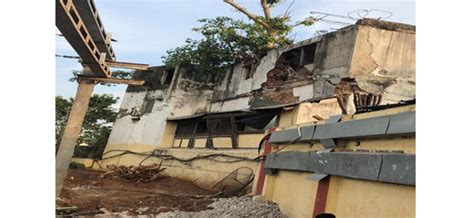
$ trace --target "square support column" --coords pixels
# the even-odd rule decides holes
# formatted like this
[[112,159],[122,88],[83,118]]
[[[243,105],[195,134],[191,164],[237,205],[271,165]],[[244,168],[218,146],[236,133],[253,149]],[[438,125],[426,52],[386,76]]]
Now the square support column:
[[71,161],[74,151],[75,146],[78,138],[81,131],[83,122],[95,84],[95,82],[91,81],[84,80],[80,80],[74,101],[68,119],[61,141],[59,149],[56,156],[56,197],[59,197],[65,180],[68,172],[69,165]]

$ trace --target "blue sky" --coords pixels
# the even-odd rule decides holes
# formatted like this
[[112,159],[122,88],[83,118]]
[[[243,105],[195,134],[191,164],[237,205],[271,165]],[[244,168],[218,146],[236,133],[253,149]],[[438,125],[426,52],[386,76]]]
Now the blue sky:
[[[112,32],[112,37],[119,41],[112,44],[117,57],[117,61],[144,63],[152,65],[161,65],[161,56],[165,54],[166,50],[182,45],[186,38],[198,38],[199,34],[195,33],[191,29],[200,25],[196,20],[202,18],[210,18],[218,16],[226,16],[245,19],[247,18],[220,0],[94,0],[107,32]],[[398,1],[392,0],[368,0],[364,1],[346,0],[296,0],[290,10],[293,20],[300,20],[310,15],[310,11],[316,11],[344,15],[351,11],[359,9],[378,9],[390,11],[394,14],[386,20],[405,23],[415,24],[415,0],[409,0]],[[74,96],[77,86],[74,82],[68,82],[72,70],[80,70],[82,66],[74,59],[56,58],[56,94],[68,97]],[[312,37],[317,30],[327,30],[331,28],[337,28],[342,26],[317,23],[311,27],[297,27],[291,35],[297,41]],[[107,93],[121,98],[126,88],[125,84],[112,87],[96,86],[94,93]],[[56,54],[65,55],[77,55],[64,38],[56,36]],[[258,0],[235,0],[253,13],[262,14]],[[286,0],[271,11],[275,15],[284,13],[284,12],[293,0]]]

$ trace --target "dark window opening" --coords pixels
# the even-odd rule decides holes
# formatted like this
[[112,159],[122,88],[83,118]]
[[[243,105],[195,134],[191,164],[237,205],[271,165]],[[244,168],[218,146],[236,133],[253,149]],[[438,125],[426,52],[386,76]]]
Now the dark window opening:
[[197,138],[204,138],[211,137],[211,140],[206,141],[209,143],[212,142],[212,137],[230,137],[233,141],[233,148],[237,148],[237,138],[239,134],[259,134],[264,133],[265,129],[275,127],[276,119],[279,109],[271,109],[254,112],[247,112],[209,115],[205,117],[197,118],[192,118],[190,119],[177,121],[177,128],[175,134],[175,138],[190,138],[190,147],[193,147],[194,141]]
[[304,47],[303,46],[302,53],[302,62],[300,67],[302,67],[308,64],[314,63],[314,60],[316,48],[316,44],[311,44]]
[[150,113],[152,112],[155,101],[154,99],[150,99],[152,100],[147,100],[146,99],[144,108],[144,113]]
[[200,120],[199,122],[198,120],[197,126],[196,135],[207,135],[207,131],[208,132],[206,120]]
[[195,122],[193,121],[179,121],[178,124],[175,135],[177,136],[175,137],[188,137],[192,136],[192,135],[194,131],[195,126]]
[[174,71],[169,71],[165,70],[164,72],[168,72],[166,74],[166,78],[164,82],[165,85],[170,85],[172,81],[174,73]]
[[278,66],[279,64],[281,69],[284,66],[289,66],[294,72],[298,72],[301,68],[308,64],[314,63],[315,54],[316,48],[316,43],[314,43],[305,46],[284,52],[280,57],[277,62]]
[[245,115],[237,116],[235,117],[235,121],[236,131],[239,133],[263,133],[265,129],[272,127],[274,127],[275,123],[276,122],[273,122],[277,114],[275,110],[270,110],[266,111],[262,111],[252,115]]
[[221,117],[217,118],[211,118],[208,120],[209,132],[210,132],[211,136],[227,136],[232,135],[232,129],[230,117]]
[[285,58],[288,63],[288,65],[296,71],[300,68],[300,61],[301,49],[293,49],[295,50],[288,51],[285,56]]
[[245,75],[245,79],[249,79],[252,75],[251,74],[252,69],[252,65],[245,65],[247,66],[243,66],[243,72]]

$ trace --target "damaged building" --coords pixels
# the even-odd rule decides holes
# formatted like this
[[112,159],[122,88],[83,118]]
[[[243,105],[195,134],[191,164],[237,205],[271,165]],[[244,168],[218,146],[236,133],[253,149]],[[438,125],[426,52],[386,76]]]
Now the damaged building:
[[[179,69],[170,70],[160,66],[138,73],[135,77],[145,80],[144,86],[128,86],[100,165],[114,164],[133,165],[163,161],[169,175],[193,181],[204,187],[213,187],[231,173],[253,179],[252,193],[262,195],[265,199],[277,202],[284,213],[294,217],[306,217],[325,212],[345,214],[355,210],[366,210],[369,204],[377,208],[377,212],[357,211],[370,217],[382,217],[393,214],[410,216],[414,214],[414,178],[389,179],[395,175],[390,174],[384,179],[370,177],[370,172],[342,172],[325,165],[318,166],[324,169],[320,172],[295,159],[305,159],[309,154],[324,156],[318,158],[351,165],[356,169],[367,167],[383,168],[381,158],[413,160],[415,151],[414,130],[406,130],[404,119],[414,119],[416,34],[414,26],[371,19],[362,19],[355,24],[324,35],[306,40],[287,47],[271,50],[256,63],[241,63],[228,70],[224,75],[202,81]],[[340,129],[341,134],[315,136],[318,128]],[[370,127],[383,129],[383,133],[352,133],[350,128],[370,129]],[[357,196],[366,190],[369,196],[380,198],[378,202],[360,202]],[[402,134],[386,132],[397,122],[401,123]],[[358,193],[354,197],[341,199],[333,196],[350,195],[352,190]],[[386,199],[378,193],[382,192],[393,193],[392,199]],[[259,155],[268,153],[265,167]],[[393,203],[399,210],[383,210]],[[291,188],[290,183],[295,185],[293,193],[282,190]],[[382,119],[384,123],[372,123],[371,119]],[[334,156],[318,153],[322,151],[341,155]],[[374,158],[374,163],[366,163],[361,160]],[[313,174],[320,179],[306,179]],[[319,198],[321,193],[326,193],[326,198]],[[414,172],[413,165],[406,168]],[[400,156],[383,156],[395,153]],[[377,190],[369,190],[372,184]],[[344,209],[343,204],[353,206]],[[352,125],[342,125],[352,121]],[[329,174],[331,183],[326,179]]]

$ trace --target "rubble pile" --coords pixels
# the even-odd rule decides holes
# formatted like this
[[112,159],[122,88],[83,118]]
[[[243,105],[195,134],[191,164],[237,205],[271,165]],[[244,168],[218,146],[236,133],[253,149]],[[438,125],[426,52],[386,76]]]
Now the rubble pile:
[[162,213],[159,214],[155,217],[167,217],[182,218],[195,217],[199,218],[212,217],[279,217],[287,217],[281,213],[279,208],[277,204],[259,199],[251,199],[253,197],[245,196],[243,197],[220,198],[208,206],[210,209],[205,210],[197,212],[174,211],[170,212]]
[[119,165],[121,166],[113,165],[108,165],[107,168],[109,171],[101,175],[102,178],[122,178],[136,183],[145,182],[149,182],[158,179],[161,174],[166,168],[162,168],[161,164],[154,164],[146,166],[145,165],[133,166],[127,166]]

